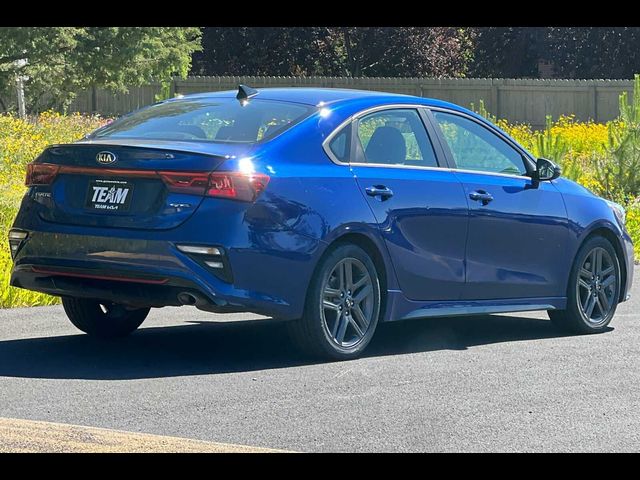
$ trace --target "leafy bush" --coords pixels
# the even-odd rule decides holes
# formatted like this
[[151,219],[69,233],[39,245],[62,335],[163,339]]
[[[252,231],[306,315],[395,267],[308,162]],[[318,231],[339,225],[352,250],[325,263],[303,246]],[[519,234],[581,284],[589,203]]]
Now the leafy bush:
[[96,128],[104,124],[107,120],[94,116],[84,116],[78,115],[64,116],[54,113],[47,112],[25,121],[10,115],[0,115],[0,307],[47,305],[58,303],[58,298],[8,286],[12,264],[7,238],[8,232],[16,215],[22,197],[25,191],[24,182],[26,164],[36,158],[46,146],[56,143],[67,143],[77,140]]
[[629,103],[626,91],[620,97],[620,116],[618,122],[610,124],[608,130],[608,141],[604,154],[594,154],[595,177],[602,186],[603,195],[622,203],[633,202],[640,194],[640,76],[636,75],[634,83],[634,92],[633,101]]
[[640,242],[640,204],[637,202],[633,204],[628,206],[627,211],[626,227],[631,237],[634,241],[634,243],[636,250],[636,257],[640,257]]

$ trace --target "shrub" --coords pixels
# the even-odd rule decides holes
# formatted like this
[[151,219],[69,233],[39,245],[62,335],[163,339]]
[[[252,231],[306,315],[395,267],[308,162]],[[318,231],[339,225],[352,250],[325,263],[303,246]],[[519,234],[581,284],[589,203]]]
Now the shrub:
[[58,303],[58,298],[8,286],[12,262],[10,257],[7,236],[18,209],[22,197],[25,191],[24,182],[26,164],[36,158],[46,146],[56,143],[68,143],[79,139],[96,128],[104,124],[106,120],[96,116],[69,115],[65,116],[56,113],[46,112],[25,121],[10,115],[0,115],[0,286],[0,307],[47,305]]
[[626,91],[620,97],[620,114],[619,121],[608,125],[608,140],[604,154],[597,153],[593,155],[596,178],[602,186],[602,191],[605,196],[621,203],[633,202],[640,194],[640,76],[636,75],[634,83],[634,92],[633,101],[629,103]]

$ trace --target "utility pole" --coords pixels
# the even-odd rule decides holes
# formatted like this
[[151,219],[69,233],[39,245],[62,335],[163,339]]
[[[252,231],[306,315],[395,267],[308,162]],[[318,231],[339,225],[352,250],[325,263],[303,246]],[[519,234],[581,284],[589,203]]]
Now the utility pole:
[[14,65],[16,69],[16,86],[17,92],[18,114],[21,119],[26,119],[26,110],[24,90],[24,81],[28,79],[28,77],[21,74],[19,70],[28,64],[26,59],[15,60]]

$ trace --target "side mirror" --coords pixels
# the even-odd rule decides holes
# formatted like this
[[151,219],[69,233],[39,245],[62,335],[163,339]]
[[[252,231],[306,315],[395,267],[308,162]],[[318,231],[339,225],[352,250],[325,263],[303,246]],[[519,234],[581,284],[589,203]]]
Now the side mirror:
[[561,175],[562,171],[560,166],[549,160],[544,158],[538,158],[536,164],[535,180],[542,181],[550,181],[556,179]]

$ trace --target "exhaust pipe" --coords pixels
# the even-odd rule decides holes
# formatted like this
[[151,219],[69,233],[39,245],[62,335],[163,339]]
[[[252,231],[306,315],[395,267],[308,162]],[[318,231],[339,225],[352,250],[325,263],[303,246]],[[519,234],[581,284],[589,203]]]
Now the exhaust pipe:
[[246,310],[241,307],[227,305],[227,301],[221,300],[214,302],[199,293],[185,291],[180,293],[176,296],[181,305],[194,306],[199,309],[205,311],[217,313],[222,313],[241,312]]
[[187,292],[180,292],[177,297],[179,302],[183,305],[188,305],[192,306],[197,304],[198,302],[198,298],[196,298],[196,296],[191,293]]

